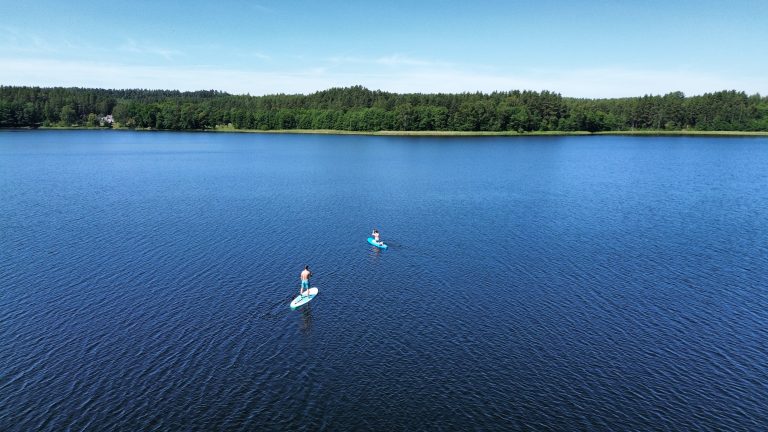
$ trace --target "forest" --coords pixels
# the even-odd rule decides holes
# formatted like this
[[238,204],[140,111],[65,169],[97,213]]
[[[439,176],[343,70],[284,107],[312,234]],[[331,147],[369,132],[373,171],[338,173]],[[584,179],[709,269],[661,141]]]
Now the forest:
[[235,95],[213,90],[189,92],[139,89],[119,90],[52,87],[0,86],[0,128],[74,127],[155,129],[160,130],[206,130],[222,126],[245,130],[273,130],[412,131],[536,132],[549,131],[573,132],[644,131],[768,131],[768,97],[733,90],[687,96],[680,92],[624,98],[600,99],[568,98],[551,91],[502,91],[490,93],[430,94],[401,94],[367,89],[361,86],[334,88],[309,94]]

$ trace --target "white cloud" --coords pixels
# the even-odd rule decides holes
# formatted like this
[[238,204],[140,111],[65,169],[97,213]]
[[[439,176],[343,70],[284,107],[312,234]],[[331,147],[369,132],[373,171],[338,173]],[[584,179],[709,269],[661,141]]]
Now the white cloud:
[[57,52],[57,48],[41,37],[34,34],[24,34],[18,28],[3,26],[0,29],[0,50],[5,52],[26,53],[35,53],[39,54],[44,53],[48,54]]
[[252,10],[257,12],[270,14],[275,12],[273,9],[268,7],[261,4],[250,2],[247,6]]
[[568,71],[542,70],[529,70],[510,73],[445,68],[437,69],[405,71],[399,74],[389,74],[358,76],[356,83],[372,88],[379,88],[399,92],[458,92],[522,90],[548,90],[560,93],[564,96],[590,98],[641,96],[647,94],[664,94],[674,91],[683,91],[687,96],[728,89],[742,90],[750,93],[768,94],[768,78],[761,76],[733,78],[710,73],[685,70],[636,70],[617,68],[580,69]]
[[419,92],[423,93],[522,90],[548,90],[558,92],[564,96],[594,98],[636,96],[682,91],[688,95],[728,89],[742,90],[751,93],[768,94],[768,78],[763,76],[743,77],[728,77],[710,73],[685,70],[635,70],[620,68],[579,69],[570,71],[532,70],[504,73],[498,71],[463,69],[422,65],[383,72],[375,69],[353,72],[339,72],[319,66],[273,72],[207,67],[160,66],[156,67],[66,60],[0,58],[0,85],[67,86],[111,88],[141,88],[189,90],[214,89],[239,94],[308,93],[339,86],[362,85],[369,88],[398,92]]
[[390,55],[376,58],[348,56],[337,56],[326,58],[324,61],[334,64],[349,64],[375,66],[380,66],[382,65],[394,67],[451,67],[449,63],[430,61],[432,60],[419,59],[399,54]]
[[249,59],[256,59],[264,61],[270,61],[272,60],[271,56],[258,51],[236,51],[234,55],[240,58]]
[[124,43],[119,46],[119,49],[123,51],[135,54],[144,55],[148,54],[162,57],[168,60],[172,60],[174,57],[184,55],[181,51],[171,49],[167,49],[150,43],[138,43],[132,39],[127,39]]
[[327,78],[323,77],[322,71],[298,71],[290,73],[251,72],[233,69],[224,69],[205,67],[140,66],[93,62],[64,61],[43,59],[0,59],[0,82],[4,85],[53,86],[93,87],[100,88],[137,88],[193,90],[209,89],[222,90],[238,94],[266,94],[280,92],[312,92],[329,86]]
[[393,55],[379,58],[375,60],[375,63],[380,64],[394,66],[435,66],[436,63],[424,60],[416,59],[401,55],[395,54]]

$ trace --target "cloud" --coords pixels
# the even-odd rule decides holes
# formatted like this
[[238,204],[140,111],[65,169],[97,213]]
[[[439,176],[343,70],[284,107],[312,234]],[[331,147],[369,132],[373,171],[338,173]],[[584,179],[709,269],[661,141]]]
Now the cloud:
[[0,85],[67,86],[111,88],[140,88],[188,90],[215,89],[237,94],[310,93],[332,87],[360,85],[373,89],[405,93],[416,92],[424,93],[523,90],[548,90],[558,92],[564,96],[591,98],[639,96],[646,94],[663,94],[673,91],[682,91],[688,95],[730,89],[742,90],[751,93],[768,94],[768,78],[761,76],[734,77],[688,70],[636,70],[617,67],[568,70],[539,70],[533,69],[510,72],[485,69],[434,67],[422,64],[417,67],[383,71],[373,68],[353,72],[337,71],[320,66],[313,66],[265,72],[253,70],[197,66],[142,66],[103,62],[64,60],[0,58]]
[[391,54],[393,55],[384,56],[376,58],[348,56],[337,56],[326,58],[325,61],[334,64],[351,64],[360,65],[379,66],[383,65],[387,66],[398,67],[402,66],[407,67],[448,67],[452,64],[422,59],[418,59],[399,54]]
[[[395,66],[437,66],[442,64],[430,61],[411,58],[409,57],[397,54],[379,58],[375,60],[375,63],[384,65]],[[441,65],[447,65],[446,63]]]
[[274,10],[268,7],[255,3],[250,3],[248,6],[253,10],[264,13],[272,13],[275,11]]
[[636,70],[615,67],[566,70],[527,70],[508,72],[502,71],[444,68],[405,71],[397,74],[374,74],[356,77],[356,83],[372,88],[379,88],[399,92],[486,92],[516,90],[547,90],[557,92],[567,97],[600,98],[641,96],[647,94],[664,94],[674,91],[683,91],[687,96],[728,89],[742,90],[748,92],[766,94],[768,90],[768,79],[762,76],[729,77],[711,73],[688,70]]
[[281,92],[312,92],[336,84],[324,77],[322,70],[304,70],[285,73],[255,72],[232,69],[205,67],[143,66],[108,63],[53,60],[47,59],[0,59],[4,67],[0,69],[0,83],[7,85],[97,87],[98,88],[138,88],[191,90],[212,89],[226,91],[237,94],[265,94]]
[[40,54],[47,53],[54,53],[58,51],[57,48],[38,35],[25,33],[14,27],[0,26],[0,49],[5,52],[26,53],[36,53]]
[[167,60],[171,60],[175,57],[184,55],[183,52],[176,50],[163,48],[150,43],[144,43],[140,44],[132,39],[127,39],[124,43],[119,46],[119,49],[126,52],[142,55],[153,55],[162,57]]
[[240,58],[251,59],[256,59],[264,61],[270,61],[272,60],[271,56],[258,51],[235,51],[235,55]]

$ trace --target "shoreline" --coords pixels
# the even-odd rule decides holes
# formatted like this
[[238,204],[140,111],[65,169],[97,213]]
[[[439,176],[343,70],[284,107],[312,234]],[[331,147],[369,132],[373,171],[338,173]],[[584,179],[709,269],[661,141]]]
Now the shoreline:
[[747,137],[768,137],[768,131],[695,131],[691,130],[681,131],[649,130],[607,131],[596,132],[580,131],[539,131],[527,132],[505,131],[356,131],[317,129],[258,130],[252,129],[238,129],[223,127],[218,127],[211,129],[195,129],[181,130],[159,129],[141,129],[89,127],[41,127],[37,128],[9,128],[0,130],[101,130],[151,132],[206,132],[229,133],[280,134],[340,135],[383,136],[412,136],[435,137],[515,137],[538,136],[597,136],[601,135],[630,136],[718,136]]

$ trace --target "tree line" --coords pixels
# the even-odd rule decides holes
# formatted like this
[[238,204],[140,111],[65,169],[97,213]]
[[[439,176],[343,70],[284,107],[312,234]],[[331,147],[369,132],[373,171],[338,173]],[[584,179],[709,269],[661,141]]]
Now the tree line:
[[334,88],[305,95],[278,94],[261,96],[235,95],[213,90],[189,92],[135,89],[123,90],[0,86],[0,128],[73,126],[94,127],[114,127],[171,130],[201,130],[230,125],[237,129],[274,130],[305,129],[328,129],[350,131],[508,131],[524,132],[545,131],[626,131],[631,130],[768,131],[768,98],[732,90],[687,97],[682,92],[629,98],[591,99],[569,98],[550,91],[511,91],[487,93],[435,94],[401,94],[370,90],[363,87]]

